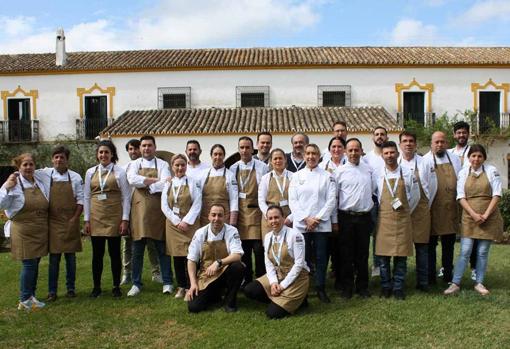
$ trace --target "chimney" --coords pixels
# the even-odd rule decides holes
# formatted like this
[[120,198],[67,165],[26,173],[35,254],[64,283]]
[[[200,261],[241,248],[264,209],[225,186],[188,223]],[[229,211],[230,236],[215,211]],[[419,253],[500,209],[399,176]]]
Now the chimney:
[[59,28],[56,33],[56,65],[58,66],[62,66],[66,64],[67,56],[65,48],[65,36],[63,28]]

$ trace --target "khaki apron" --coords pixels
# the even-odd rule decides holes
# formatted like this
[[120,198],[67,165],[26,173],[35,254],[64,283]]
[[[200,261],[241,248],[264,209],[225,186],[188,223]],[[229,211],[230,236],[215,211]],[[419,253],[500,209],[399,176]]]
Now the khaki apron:
[[225,222],[228,223],[230,222],[230,204],[229,195],[226,184],[226,168],[225,166],[223,176],[209,177],[210,171],[208,173],[206,180],[202,189],[202,207],[200,217],[200,226],[204,226],[209,224],[208,216],[210,209],[213,204],[219,204],[223,205],[225,212]]
[[411,215],[412,226],[413,232],[413,243],[428,243],[430,239],[431,218],[430,209],[428,205],[428,200],[422,187],[422,186],[417,167],[415,164],[415,176],[418,182],[420,190],[420,199],[417,206]]
[[[187,256],[188,248],[196,230],[200,227],[198,219],[196,219],[195,223],[189,226],[188,232],[184,232],[178,229],[170,220],[166,219],[166,250],[168,255],[176,257],[176,256],[183,257]],[[189,185],[186,179],[186,184],[181,186],[177,201],[177,205],[175,205],[173,192],[172,188],[169,188],[167,201],[171,211],[174,207],[174,206],[179,208],[179,213],[178,215],[181,219],[187,215],[193,203],[191,198]]]
[[[475,223],[471,216],[464,210],[462,214],[462,236],[467,238],[493,240],[498,240],[502,238],[503,228],[503,219],[498,208],[488,217],[487,221],[479,225]],[[465,184],[465,197],[468,203],[474,211],[481,214],[487,209],[492,199],[492,190],[485,169],[478,177],[471,173],[471,169]]]
[[[166,218],[161,209],[161,193],[150,194],[148,188],[135,188],[132,198],[131,217],[131,229],[132,239],[135,241],[140,240],[143,238],[150,238],[156,240],[163,241],[165,238],[165,232]],[[148,178],[158,178],[157,159],[155,159],[155,168],[142,168],[140,163],[138,174]]]
[[[290,313],[294,313],[302,303],[308,293],[309,285],[309,279],[308,270],[302,269],[300,273],[291,285],[287,288],[277,297],[271,295],[271,286],[267,274],[257,279],[264,288],[269,299]],[[279,283],[284,280],[294,265],[294,260],[288,252],[288,246],[284,235],[281,256],[281,261],[280,266],[277,265],[277,261],[273,256],[277,254],[280,247],[278,243],[272,243],[272,238],[267,252],[266,252],[269,259],[276,269]]]
[[206,241],[203,242],[202,247],[202,255],[200,263],[200,267],[198,275],[198,285],[199,291],[205,289],[210,284],[216,280],[221,276],[228,266],[228,265],[222,266],[217,273],[213,276],[207,276],[205,272],[209,266],[213,263],[218,259],[222,259],[228,256],[228,252],[225,239],[226,227],[224,227],[224,231],[219,233],[223,233],[223,237],[221,240],[211,241],[207,241],[208,231],[206,234]]
[[24,189],[19,177],[20,184],[23,191],[25,200],[23,208],[11,219],[11,225],[10,229],[11,235],[11,251],[13,259],[18,260],[32,259],[42,257],[48,254],[48,212],[49,204],[40,188],[37,187]]
[[456,199],[456,194],[457,176],[447,151],[446,156],[448,157],[449,163],[437,165],[435,155],[433,155],[436,174],[437,176],[437,191],[431,207],[431,235],[444,235],[456,233],[459,230],[458,207]]
[[[290,180],[288,177],[286,181],[285,188],[283,188],[284,194],[282,196],[279,190],[278,185],[276,182],[277,178],[273,176],[273,173],[271,173],[269,182],[267,195],[266,200],[266,204],[269,206],[273,205],[280,206],[280,201],[284,200],[287,201],[287,205],[282,207],[285,219],[290,213],[290,209],[288,205],[288,192]],[[261,236],[264,240],[265,235],[271,231],[272,229],[267,221],[265,216],[261,214]]]
[[75,214],[77,206],[70,175],[68,171],[68,182],[61,181],[53,182],[53,170],[51,174],[50,187],[49,218],[49,252],[54,254],[79,252],[82,251],[80,224],[79,218],[73,221],[70,220]]
[[246,195],[246,199],[239,198],[238,230],[240,234],[241,240],[261,240],[261,224],[262,214],[258,205],[258,186],[256,177],[255,164],[254,162],[251,172],[250,170],[241,170],[237,167],[236,179],[240,185],[240,195],[241,193],[241,179],[247,179],[247,182],[244,188]]
[[[103,193],[108,197],[104,200],[98,200],[101,190],[99,179],[100,171],[98,166],[92,177],[90,187],[91,185],[90,214],[91,236],[115,237],[120,236],[119,227],[122,220],[122,195],[114,174],[113,167],[110,174],[106,180],[106,183],[103,189]],[[108,174],[106,172],[100,174],[104,180]]]
[[[397,190],[395,196],[399,198],[402,204],[398,210],[394,210],[392,206],[392,197],[386,183],[383,184],[383,188],[379,210],[378,225],[376,243],[376,255],[381,256],[413,256],[413,237],[410,210],[405,189],[405,185],[401,169]],[[393,188],[395,182],[394,178],[388,180],[390,185]]]

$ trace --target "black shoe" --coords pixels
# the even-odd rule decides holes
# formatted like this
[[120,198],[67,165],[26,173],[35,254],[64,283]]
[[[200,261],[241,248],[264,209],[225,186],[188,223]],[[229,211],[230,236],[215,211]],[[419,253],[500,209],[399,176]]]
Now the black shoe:
[[66,297],[69,298],[75,298],[76,296],[76,294],[74,290],[68,290],[66,294]]
[[243,291],[247,284],[248,284],[252,281],[243,280],[240,286],[240,290]]
[[416,285],[416,289],[424,293],[428,293],[430,290],[429,286],[427,285]]
[[118,298],[122,296],[122,293],[120,287],[114,287],[112,290],[112,295],[114,298]]
[[46,302],[55,302],[57,299],[57,294],[55,293],[49,293],[47,297]]
[[392,293],[394,293],[394,296],[396,300],[405,300],[405,294],[403,290],[396,290]]
[[371,297],[371,293],[366,289],[362,290],[356,292],[360,298],[366,299]]
[[331,301],[329,297],[327,295],[325,291],[326,290],[320,289],[318,290],[317,291],[317,295],[319,299],[322,303],[331,303]]
[[381,289],[380,297],[383,298],[390,298],[392,294],[392,290],[390,289],[385,288]]
[[341,297],[342,298],[347,300],[352,298],[353,294],[352,295],[352,290],[349,290],[345,289],[343,290],[342,290],[340,295]]
[[231,307],[227,305],[225,305],[224,308],[225,312],[230,313],[234,313],[238,311],[238,308],[236,307]]
[[92,298],[96,298],[100,296],[102,292],[103,291],[99,288],[94,288],[91,293],[90,296]]
[[309,305],[307,295],[301,304],[298,308],[298,310],[301,309],[308,308]]

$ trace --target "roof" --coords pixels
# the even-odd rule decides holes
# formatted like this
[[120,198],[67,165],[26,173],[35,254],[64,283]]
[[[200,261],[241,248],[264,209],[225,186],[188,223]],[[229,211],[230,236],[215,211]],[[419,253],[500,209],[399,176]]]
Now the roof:
[[393,66],[397,65],[412,66],[510,66],[510,47],[288,47],[286,48],[228,48],[194,49],[144,50],[124,51],[78,52],[69,52],[65,66],[55,66],[55,53],[31,54],[18,54],[0,55],[0,74],[72,73],[106,71],[140,71],[212,69],[275,68],[324,67],[369,66]]
[[399,131],[400,129],[395,119],[382,107],[293,107],[280,108],[215,108],[173,109],[126,111],[121,115],[109,126],[102,131],[102,135],[119,136],[131,136],[147,134],[158,135],[206,135],[251,134],[266,131],[276,134],[297,132],[314,133],[331,132],[333,123],[339,120],[343,120],[348,124],[350,132],[369,132],[377,125],[383,126],[389,131]]

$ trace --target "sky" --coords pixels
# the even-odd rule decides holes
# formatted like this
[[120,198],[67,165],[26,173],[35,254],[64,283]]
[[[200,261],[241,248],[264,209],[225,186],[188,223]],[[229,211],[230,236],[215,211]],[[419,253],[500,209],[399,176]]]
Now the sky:
[[510,46],[510,0],[417,0],[413,1],[397,0],[364,1],[342,0],[156,0],[152,1],[104,0],[26,0],[20,3],[10,1],[0,7],[0,54],[13,53],[55,52],[55,32],[60,26],[65,30],[67,51],[91,51],[180,48],[318,46]]

